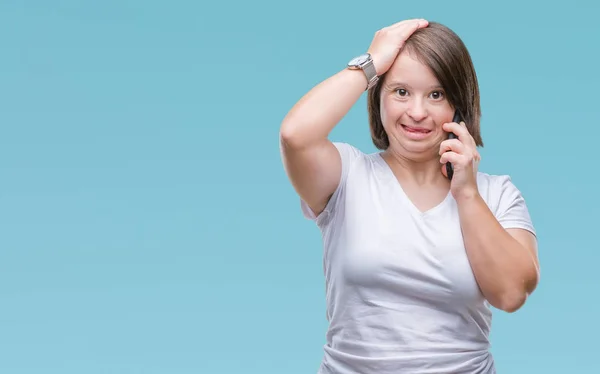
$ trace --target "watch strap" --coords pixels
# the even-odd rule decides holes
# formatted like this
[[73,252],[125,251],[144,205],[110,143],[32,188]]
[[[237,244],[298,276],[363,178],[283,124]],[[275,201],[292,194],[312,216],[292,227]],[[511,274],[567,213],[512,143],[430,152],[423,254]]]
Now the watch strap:
[[376,71],[373,61],[370,57],[367,62],[362,66],[361,67],[368,81],[367,89],[365,90],[368,90],[377,84],[379,78]]

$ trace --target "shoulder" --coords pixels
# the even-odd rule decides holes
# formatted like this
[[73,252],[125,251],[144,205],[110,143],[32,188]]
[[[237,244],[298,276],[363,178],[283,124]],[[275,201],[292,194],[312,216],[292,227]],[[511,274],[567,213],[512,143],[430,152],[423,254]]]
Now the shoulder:
[[506,174],[496,175],[483,172],[478,172],[477,177],[477,181],[480,192],[486,194],[490,198],[500,198],[506,193],[514,193],[518,191],[520,193],[511,176]]
[[378,153],[368,153],[349,143],[343,142],[332,142],[337,149],[341,159],[342,172],[340,184],[344,184],[348,176],[352,170],[356,170],[356,167],[360,165],[371,164],[377,161]]
[[350,162],[355,160],[366,155],[364,152],[357,147],[349,143],[343,142],[332,142],[337,149],[340,154],[342,161]]
[[509,185],[513,185],[511,175],[498,175],[486,173],[481,171],[477,173],[477,182],[480,189],[497,191],[497,190],[505,188]]
[[330,221],[337,211],[340,201],[344,199],[346,186],[349,175],[362,158],[363,160],[366,154],[357,147],[349,143],[332,141],[332,143],[337,150],[341,164],[341,175],[337,186],[323,210],[320,214],[316,215],[305,202],[301,199],[301,205],[303,213],[305,217],[316,221],[320,226]]
[[522,192],[516,185],[510,175],[495,175],[479,172],[477,178],[478,186],[480,194],[496,217],[505,228],[513,227],[524,228],[535,233],[525,197]]
[[332,142],[337,149],[340,154],[342,161],[349,163],[354,162],[359,160],[364,161],[371,162],[376,161],[379,156],[379,152],[366,152],[362,150],[358,146],[345,142]]
[[477,178],[478,188],[481,195],[490,207],[496,207],[504,201],[508,199],[514,199],[517,195],[521,195],[520,191],[514,183],[510,175],[495,175],[482,172],[478,172]]
[[356,146],[346,142],[332,142],[338,152],[341,162],[341,173],[339,182],[337,187],[331,196],[323,211],[317,216],[313,213],[303,201],[302,207],[305,217],[316,221],[321,227],[330,223],[334,218],[343,213],[344,203],[347,199],[347,190],[350,184],[355,190],[368,179],[376,167],[378,161],[379,153],[368,153],[363,151]]

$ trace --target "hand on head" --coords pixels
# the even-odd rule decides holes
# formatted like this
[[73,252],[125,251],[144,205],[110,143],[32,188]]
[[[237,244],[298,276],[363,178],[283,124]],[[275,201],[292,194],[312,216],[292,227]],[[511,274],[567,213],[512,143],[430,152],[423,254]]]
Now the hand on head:
[[417,30],[428,26],[428,21],[423,19],[412,19],[410,20],[405,20],[381,29],[376,32],[368,51],[372,55],[377,74],[380,76],[386,73],[393,63],[404,45],[406,40]]

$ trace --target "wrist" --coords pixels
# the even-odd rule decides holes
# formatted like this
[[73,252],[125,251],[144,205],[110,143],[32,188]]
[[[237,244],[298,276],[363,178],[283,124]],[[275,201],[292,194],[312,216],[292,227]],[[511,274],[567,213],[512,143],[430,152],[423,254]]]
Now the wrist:
[[368,52],[371,56],[372,61],[376,74],[380,77],[382,76],[385,71],[381,63],[381,58],[375,53],[368,51]]
[[346,68],[342,70],[341,74],[344,78],[346,83],[346,89],[350,90],[350,91],[354,92],[355,88],[359,90],[359,94],[361,95],[365,92],[365,88],[368,87],[368,82],[367,78],[364,73],[364,72],[359,69],[352,69]]
[[462,204],[467,204],[471,202],[476,201],[481,198],[481,196],[477,188],[463,188],[460,192],[456,193],[454,197],[456,201],[459,205]]
[[368,52],[354,58],[347,63],[347,68],[351,70],[357,70],[361,71],[365,78],[367,83],[365,90],[367,90],[375,86],[379,80],[379,76],[373,61],[372,55]]

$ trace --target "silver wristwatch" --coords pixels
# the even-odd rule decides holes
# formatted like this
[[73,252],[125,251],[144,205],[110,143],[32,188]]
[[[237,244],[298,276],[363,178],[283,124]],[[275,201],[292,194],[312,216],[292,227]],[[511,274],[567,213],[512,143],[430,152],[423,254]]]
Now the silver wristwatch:
[[365,53],[352,59],[347,65],[349,69],[358,70],[356,69],[361,69],[364,73],[367,79],[368,83],[366,90],[368,90],[374,86],[378,82],[379,78],[377,75],[375,67],[373,63],[373,59],[369,53]]

